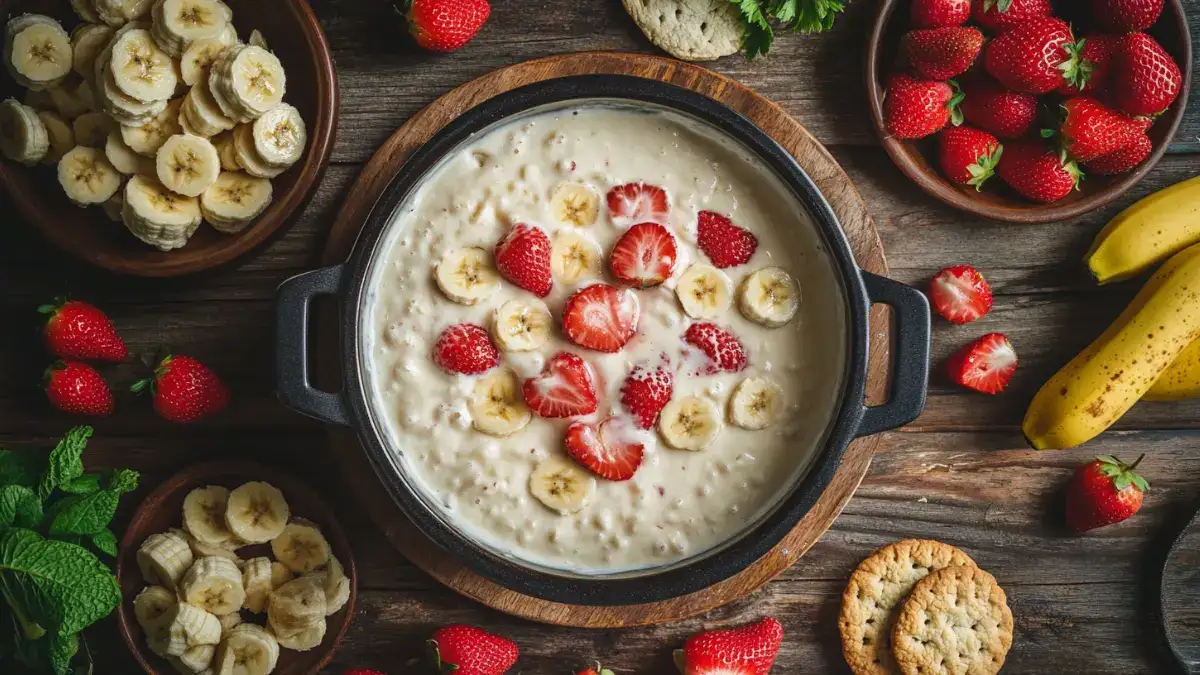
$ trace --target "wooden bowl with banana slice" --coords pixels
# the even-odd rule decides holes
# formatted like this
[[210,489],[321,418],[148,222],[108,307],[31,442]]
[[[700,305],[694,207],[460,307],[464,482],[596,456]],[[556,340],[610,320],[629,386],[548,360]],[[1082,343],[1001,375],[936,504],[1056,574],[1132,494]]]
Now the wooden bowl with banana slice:
[[118,614],[121,631],[129,649],[148,674],[159,675],[180,672],[238,672],[291,675],[314,674],[327,664],[351,621],[356,598],[356,567],[348,541],[329,509],[312,489],[276,469],[251,463],[215,462],[193,466],[164,481],[138,508],[122,540],[116,573],[124,596]]
[[323,175],[335,140],[338,90],[334,63],[325,37],[306,0],[0,0],[5,23],[4,73],[0,81],[0,184],[24,219],[56,245],[88,263],[121,274],[149,277],[181,276],[225,265],[265,243],[303,208]]

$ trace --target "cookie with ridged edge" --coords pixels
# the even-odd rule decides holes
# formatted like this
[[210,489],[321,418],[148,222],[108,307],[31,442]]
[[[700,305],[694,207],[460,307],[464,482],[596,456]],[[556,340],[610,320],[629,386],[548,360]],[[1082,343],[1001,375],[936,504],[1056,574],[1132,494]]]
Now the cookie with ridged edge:
[[1005,593],[990,573],[972,566],[954,566],[935,571],[916,583],[899,612],[892,633],[892,651],[902,675],[994,675],[1000,671],[1012,644],[1014,623]]
[[932,540],[901,540],[884,546],[862,561],[851,576],[843,595],[841,612],[838,623],[845,658],[855,675],[898,675],[901,671],[892,656],[891,647],[892,627],[902,602],[916,583],[933,571],[952,566],[976,567],[974,561],[965,553],[953,546]]
[[743,28],[737,6],[727,0],[622,0],[626,10],[651,42],[677,58],[690,61],[712,60],[738,52],[741,47]]

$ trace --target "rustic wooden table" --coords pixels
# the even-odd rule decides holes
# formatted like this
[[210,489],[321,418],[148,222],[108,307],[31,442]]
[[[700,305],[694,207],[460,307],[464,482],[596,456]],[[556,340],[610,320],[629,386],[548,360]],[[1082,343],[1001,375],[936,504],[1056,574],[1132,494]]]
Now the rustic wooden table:
[[[73,264],[10,218],[0,236],[0,444],[48,444],[76,421],[50,411],[35,386],[45,362],[37,342],[34,307],[57,294],[69,293],[105,307],[135,353],[151,353],[162,344],[207,361],[226,378],[235,393],[231,410],[211,422],[182,428],[157,420],[145,402],[120,398],[117,415],[100,421],[86,461],[90,467],[133,467],[143,472],[141,495],[178,468],[216,457],[253,457],[284,466],[309,480],[334,504],[353,541],[359,567],[359,612],[328,673],[369,666],[394,674],[415,673],[424,638],[439,624],[467,621],[512,637],[522,645],[519,673],[557,675],[586,660],[600,659],[623,675],[663,675],[673,671],[669,653],[695,631],[775,615],[788,633],[774,672],[792,674],[845,672],[835,624],[841,589],[853,565],[876,547],[902,537],[932,537],[963,547],[1005,585],[1016,620],[1016,637],[1005,673],[1171,673],[1157,622],[1157,578],[1166,543],[1195,510],[1200,479],[1200,402],[1138,405],[1114,430],[1080,450],[1038,453],[1025,449],[1018,427],[1026,404],[1041,382],[1115,318],[1137,285],[1101,289],[1089,282],[1079,262],[1093,234],[1116,212],[1144,195],[1200,172],[1200,105],[1193,106],[1168,155],[1144,182],[1117,204],[1082,219],[1049,225],[1017,226],[969,218],[936,203],[904,179],[875,142],[862,89],[862,52],[874,2],[855,1],[830,35],[781,35],[771,56],[751,63],[736,55],[711,65],[778,102],[823,141],[851,175],[875,216],[895,279],[920,285],[944,265],[969,262],[984,271],[996,292],[995,310],[971,327],[934,326],[934,358],[939,365],[955,347],[989,330],[1008,333],[1022,364],[1009,391],[994,399],[966,393],[935,375],[926,412],[910,427],[887,435],[866,479],[830,532],[793,568],[756,595],[700,618],[652,628],[606,631],[555,628],[516,620],[478,606],[437,585],[386,544],[341,478],[321,427],[284,409],[273,396],[272,299],[278,282],[315,265],[331,218],[364,161],[410,115],[450,88],[501,66],[549,54],[600,49],[651,52],[651,48],[616,1],[499,0],[484,31],[462,52],[438,57],[417,51],[385,0],[311,0],[337,55],[342,95],[340,132],[332,163],[312,203],[287,234],[235,267],[200,277],[165,282],[115,278]],[[1142,452],[1151,489],[1142,512],[1129,521],[1080,538],[1065,532],[1058,511],[1060,492],[1075,466],[1100,452],[1131,458]],[[89,634],[102,675],[137,672],[111,620]],[[142,371],[132,365],[122,368],[113,385],[126,388]],[[1194,35],[1200,37],[1200,0],[1187,0]],[[124,505],[126,519],[137,494]]]

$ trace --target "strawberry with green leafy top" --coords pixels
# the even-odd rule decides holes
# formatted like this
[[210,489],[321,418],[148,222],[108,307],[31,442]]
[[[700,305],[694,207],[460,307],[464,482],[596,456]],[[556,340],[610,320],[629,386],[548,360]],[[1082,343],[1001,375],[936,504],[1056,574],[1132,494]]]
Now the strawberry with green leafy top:
[[1114,56],[1123,47],[1124,41],[1123,36],[1103,35],[1089,35],[1078,42],[1079,74],[1075,84],[1066,84],[1058,89],[1059,93],[1068,96],[1084,93],[1103,93],[1109,90],[1111,82],[1111,68]]
[[975,21],[991,32],[999,34],[1007,31],[1023,23],[1032,19],[1052,16],[1052,8],[1049,0],[974,0],[973,16]]
[[74,361],[59,361],[48,368],[45,374],[46,392],[49,400],[54,407],[63,412],[93,416],[108,416],[114,411],[114,399],[109,387],[101,375],[89,365]]
[[899,73],[892,76],[888,83],[884,105],[884,120],[888,133],[898,139],[918,139],[931,135],[942,129],[960,114],[956,109],[962,98],[962,93],[957,93],[950,83],[915,78],[907,74]]
[[41,306],[37,310],[48,317],[44,330],[45,343],[50,352],[60,358],[93,361],[122,362],[127,356],[128,350],[112,323],[104,312],[86,302],[58,300],[54,303]]
[[932,80],[947,80],[966,72],[973,64],[982,51],[984,40],[983,34],[977,28],[956,26],[930,29],[919,29],[911,31],[903,37],[901,48],[911,66],[920,76]]
[[910,12],[911,22],[915,28],[937,28],[962,25],[970,18],[971,8],[971,0],[913,0]]
[[1136,120],[1109,108],[1098,100],[1088,97],[1075,97],[1063,102],[1064,118],[1059,131],[1064,149],[1077,161],[1088,162],[1134,144],[1145,132],[1149,125],[1148,121]]
[[185,356],[169,355],[163,358],[155,370],[153,378],[142,380],[133,385],[132,392],[140,393],[148,389],[152,392],[153,409],[165,420],[178,423],[191,423],[221,411],[228,405],[230,394],[226,385],[206,366],[196,359]]
[[939,161],[943,174],[951,181],[957,184],[974,186],[979,191],[985,182],[993,175],[1002,155],[1003,147],[995,137],[984,131],[964,126],[947,128],[939,137]]
[[437,672],[458,675],[503,675],[516,663],[519,653],[517,645],[510,640],[468,625],[448,625],[437,630],[427,642],[430,658]]
[[410,32],[421,47],[434,51],[443,52],[456,50],[466,44],[486,22],[490,14],[490,6],[487,0],[407,0],[407,16]]
[[1033,94],[1046,94],[1065,85],[1080,85],[1082,75],[1079,66],[1079,48],[1074,39],[1070,26],[1059,19],[1046,17],[1032,19],[1020,24],[991,41],[987,46],[984,62],[986,70],[1002,84],[1012,90]]
[[1143,132],[1129,145],[1116,151],[1084,163],[1084,167],[1092,174],[1101,175],[1114,175],[1130,171],[1148,158],[1153,151],[1153,141]]
[[1077,532],[1081,533],[1128,519],[1140,509],[1149,484],[1134,471],[1143,459],[1144,455],[1129,466],[1115,457],[1101,456],[1094,461],[1079,468],[1074,475],[1067,491],[1066,518],[1068,525]]
[[1049,149],[1041,139],[1023,139],[1007,144],[997,168],[997,173],[1002,180],[1026,198],[1039,203],[1049,203],[1065,198],[1076,188],[1083,174],[1076,163],[1071,159],[1064,160],[1059,153]]

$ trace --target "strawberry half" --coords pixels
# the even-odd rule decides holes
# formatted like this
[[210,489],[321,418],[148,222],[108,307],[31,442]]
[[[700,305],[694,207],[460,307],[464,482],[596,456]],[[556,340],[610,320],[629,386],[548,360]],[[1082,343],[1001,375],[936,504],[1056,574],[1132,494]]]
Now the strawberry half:
[[487,330],[477,325],[464,323],[451,326],[443,330],[433,348],[433,358],[436,364],[448,372],[474,375],[483,373],[498,365],[500,357],[499,352],[492,342]]
[[1008,338],[1000,333],[990,333],[968,345],[952,356],[948,362],[948,371],[950,379],[955,383],[985,394],[998,394],[1006,388],[1018,365],[1018,358]]
[[984,40],[983,34],[977,28],[958,26],[928,29],[919,29],[911,31],[904,36],[901,43],[901,49],[913,69],[924,78],[931,80],[947,80],[966,72],[973,64],[982,51]]
[[604,667],[598,663],[594,666],[591,666],[582,670],[577,672],[576,675],[615,675],[614,671]]
[[69,413],[93,416],[107,416],[114,411],[114,400],[110,389],[103,377],[92,367],[83,363],[72,361],[60,361],[49,367],[45,373],[45,385],[47,396],[51,404],[58,410]]
[[487,0],[410,0],[411,4],[406,16],[408,20],[410,32],[420,46],[428,50],[443,52],[455,50],[463,46],[475,35],[488,19],[490,14],[490,6]]
[[523,388],[524,399],[531,411],[544,418],[564,418],[591,414],[597,410],[597,399],[594,374],[590,366],[580,356],[567,352],[561,352],[551,358],[542,374],[525,381]]
[[662,410],[670,400],[673,393],[674,376],[669,362],[664,353],[657,364],[638,364],[632,370],[623,385],[621,391],[621,402],[634,418],[636,426],[642,429],[649,429],[653,428]]
[[919,79],[900,72],[889,79],[884,102],[884,113],[885,125],[889,134],[897,139],[917,139],[931,135],[942,129],[955,118],[958,104],[962,99],[962,95],[946,82]]
[[994,136],[984,131],[964,126],[948,128],[939,135],[939,161],[943,174],[951,181],[957,184],[974,186],[977,191],[982,189],[983,184],[994,174],[1004,148]]
[[946,267],[933,277],[930,284],[930,297],[937,312],[951,323],[964,324],[972,322],[986,315],[991,309],[993,302],[993,294],[984,277],[975,268],[965,265]]
[[609,266],[615,277],[623,283],[642,288],[660,285],[673,273],[678,257],[678,252],[675,238],[663,225],[656,223],[641,223],[630,228],[621,236],[615,245],[610,256]]
[[628,426],[628,422],[615,418],[610,418],[597,427],[581,422],[573,422],[568,429],[565,441],[566,452],[577,462],[602,478],[614,481],[630,480],[636,473],[642,462],[644,453],[644,444],[635,439],[631,429],[622,429],[622,425]]
[[85,302],[60,300],[53,304],[40,306],[37,311],[48,316],[44,331],[44,337],[47,348],[54,356],[65,359],[122,362],[128,355],[126,346],[110,320],[103,311]]
[[540,297],[546,297],[552,289],[551,254],[551,243],[545,232],[539,228],[523,223],[516,223],[496,246],[495,255],[497,269],[504,278],[521,288],[529,291]]
[[622,227],[644,222],[666,222],[670,209],[670,202],[667,192],[661,187],[641,182],[633,182],[612,188],[607,195],[607,203],[613,223]]
[[502,675],[512,668],[519,657],[519,650],[516,644],[510,640],[467,625],[448,625],[437,630],[427,643],[430,658],[436,673],[455,673],[459,675]]
[[734,224],[727,216],[711,211],[701,211],[698,216],[698,246],[712,262],[715,267],[722,269],[742,265],[748,262],[757,250],[758,240],[751,232]]
[[683,675],[768,675],[774,663],[783,639],[783,628],[776,619],[769,617],[754,624],[735,629],[712,631],[697,635],[688,640],[683,649],[675,652],[675,663]]
[[636,332],[640,313],[639,303],[633,291],[598,283],[578,290],[567,299],[563,313],[563,329],[568,338],[577,345],[597,351],[612,353],[619,351]]
[[1084,165],[1088,172],[1098,175],[1114,175],[1130,171],[1148,158],[1153,151],[1153,141],[1143,132],[1135,138],[1131,144],[1124,148],[1084,163]]
[[705,364],[694,375],[710,375],[722,372],[735,373],[745,369],[747,361],[746,351],[742,343],[733,333],[712,323],[702,322],[692,324],[686,331],[683,338],[686,343],[696,348],[706,356]]

